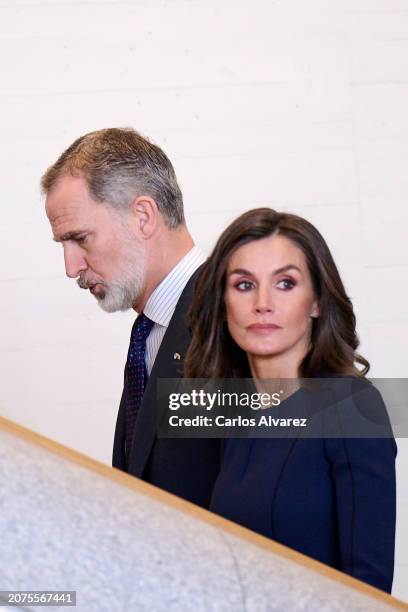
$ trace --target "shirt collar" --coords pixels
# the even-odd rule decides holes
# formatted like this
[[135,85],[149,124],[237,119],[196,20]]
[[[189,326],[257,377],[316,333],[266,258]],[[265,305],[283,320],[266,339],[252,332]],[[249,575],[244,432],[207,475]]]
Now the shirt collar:
[[145,315],[157,324],[167,327],[173,314],[179,298],[188,281],[201,264],[205,261],[205,257],[200,248],[195,245],[178,263],[154,290],[147,301],[143,311]]

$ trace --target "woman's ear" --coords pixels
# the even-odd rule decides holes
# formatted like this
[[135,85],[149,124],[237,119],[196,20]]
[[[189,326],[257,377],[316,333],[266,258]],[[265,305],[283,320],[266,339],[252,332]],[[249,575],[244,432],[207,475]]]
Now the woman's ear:
[[312,306],[310,313],[310,318],[318,318],[320,313],[319,310],[319,306],[317,301],[315,301]]
[[149,196],[137,196],[130,206],[130,225],[140,238],[145,239],[149,239],[154,232],[157,226],[159,218],[159,213],[157,205],[154,199]]

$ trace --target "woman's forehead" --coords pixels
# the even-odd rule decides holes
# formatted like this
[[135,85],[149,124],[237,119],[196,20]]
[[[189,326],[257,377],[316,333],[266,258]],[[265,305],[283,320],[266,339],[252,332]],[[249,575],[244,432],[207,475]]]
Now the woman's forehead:
[[228,267],[229,271],[236,267],[242,267],[244,263],[255,268],[266,268],[277,269],[289,265],[296,266],[301,269],[307,269],[307,264],[305,256],[302,250],[293,241],[286,237],[279,234],[252,241],[241,246],[233,252],[229,260]]

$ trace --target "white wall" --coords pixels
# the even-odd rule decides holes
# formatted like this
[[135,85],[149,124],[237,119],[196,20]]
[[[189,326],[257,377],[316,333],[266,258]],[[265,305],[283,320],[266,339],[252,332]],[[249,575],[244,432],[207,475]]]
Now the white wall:
[[[52,241],[38,187],[41,173],[72,140],[89,130],[112,126],[133,126],[162,146],[174,163],[185,197],[186,212],[195,238],[207,252],[221,229],[242,210],[263,205],[300,213],[317,225],[329,243],[357,312],[363,352],[371,360],[373,377],[407,377],[405,354],[408,341],[407,241],[408,193],[408,0],[184,0],[116,1],[0,0],[1,136],[0,165],[3,199],[0,223],[0,316],[1,414],[108,463],[130,329],[133,314],[103,314],[90,296],[64,277],[62,251]],[[397,562],[394,595],[408,599],[408,449],[405,440],[399,440]]]

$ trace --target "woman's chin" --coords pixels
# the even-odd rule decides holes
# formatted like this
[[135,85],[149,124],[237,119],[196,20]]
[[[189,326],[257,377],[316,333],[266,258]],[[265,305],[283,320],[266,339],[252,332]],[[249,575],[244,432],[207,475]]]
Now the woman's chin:
[[280,347],[267,345],[265,346],[260,346],[259,343],[255,346],[249,346],[243,349],[246,353],[250,354],[252,357],[267,358],[269,357],[272,358],[282,352]]

